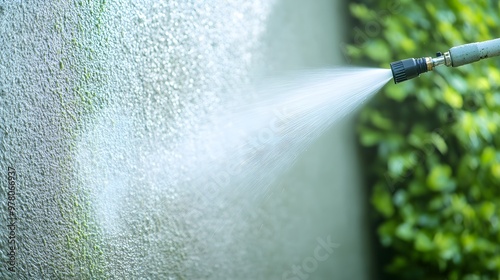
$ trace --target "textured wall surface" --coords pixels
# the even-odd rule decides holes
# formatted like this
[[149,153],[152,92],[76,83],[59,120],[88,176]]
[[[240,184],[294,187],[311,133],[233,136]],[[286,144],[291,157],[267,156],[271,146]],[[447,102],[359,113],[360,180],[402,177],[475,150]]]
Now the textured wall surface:
[[[368,277],[364,237],[362,197],[357,166],[354,160],[353,135],[348,123],[332,129],[301,156],[293,169],[266,190],[266,199],[249,199],[243,192],[209,200],[197,191],[196,155],[181,141],[194,132],[206,115],[219,110],[223,100],[230,99],[234,90],[257,79],[307,67],[322,67],[340,63],[339,43],[342,24],[337,1],[195,1],[28,1],[0,0],[0,179],[1,259],[8,260],[8,241],[7,174],[8,166],[17,172],[15,201],[16,271],[12,274],[2,260],[0,278],[41,279],[115,279],[363,279]],[[311,260],[317,247],[327,238],[339,245],[315,266]],[[291,267],[305,265],[310,270],[295,275]]]

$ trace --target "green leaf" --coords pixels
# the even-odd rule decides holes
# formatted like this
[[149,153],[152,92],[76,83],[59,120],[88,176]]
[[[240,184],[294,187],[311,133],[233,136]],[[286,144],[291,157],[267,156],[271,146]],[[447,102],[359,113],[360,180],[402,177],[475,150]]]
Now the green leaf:
[[382,115],[380,112],[376,111],[374,111],[371,116],[371,120],[373,124],[377,127],[381,129],[388,130],[392,128],[393,126],[392,121],[389,119],[383,116]]
[[463,99],[461,95],[454,89],[450,87],[447,87],[444,92],[444,99],[451,107],[456,108],[461,108],[463,104]]
[[497,163],[491,166],[491,172],[492,176],[498,180],[500,180],[500,163]]
[[392,244],[394,233],[396,228],[396,224],[394,220],[389,220],[387,221],[381,225],[379,227],[377,231],[379,235],[381,238],[381,242],[384,246],[388,246]]
[[401,155],[392,155],[388,160],[388,170],[391,176],[395,178],[402,176],[404,171],[405,171],[405,158]]
[[439,151],[441,154],[445,154],[447,151],[447,145],[443,138],[438,133],[434,132],[431,135],[431,140],[434,145]]
[[495,150],[493,147],[485,147],[481,155],[481,164],[486,165],[491,165],[495,160],[496,151]]
[[434,243],[437,248],[438,248],[440,257],[446,260],[448,260],[454,257],[455,256],[460,254],[458,243],[457,239],[451,234],[447,233],[439,232],[434,236]]
[[391,60],[391,54],[388,46],[384,41],[380,40],[376,40],[374,41],[370,41],[370,43],[365,44],[365,52],[368,57],[375,61],[382,62],[386,63]]
[[422,88],[421,90],[420,88],[417,94],[418,101],[425,105],[428,109],[430,109],[434,108],[437,102],[436,98],[428,88]]
[[373,14],[365,5],[361,4],[356,4],[354,3],[349,6],[349,7],[352,14],[353,15],[359,19],[364,20],[370,20],[373,18]]
[[482,203],[479,210],[479,214],[487,221],[489,221],[492,217],[494,215],[496,207],[495,204],[489,201],[487,201]]
[[382,214],[386,217],[391,217],[394,213],[394,209],[391,197],[389,193],[388,192],[387,188],[380,184],[377,184],[374,188],[374,190],[371,201],[375,208],[376,209]]
[[367,146],[372,146],[380,142],[383,138],[381,134],[375,131],[368,129],[361,129],[360,141],[362,145]]
[[430,251],[434,249],[434,247],[435,247],[433,242],[424,232],[420,231],[416,234],[415,242],[414,245],[416,250],[424,252]]
[[465,252],[470,252],[474,250],[476,242],[476,237],[475,237],[472,235],[467,233],[463,233],[460,238],[461,244]]
[[446,165],[438,165],[433,168],[427,178],[427,184],[429,188],[435,191],[442,191],[449,192],[454,190],[456,186],[455,182],[450,177],[452,172],[450,166]]
[[386,89],[385,94],[390,98],[400,102],[406,98],[408,94],[408,92],[404,90],[398,85],[389,85]]
[[415,231],[412,225],[408,223],[403,223],[398,226],[396,230],[396,236],[403,240],[407,241],[412,240],[415,236]]

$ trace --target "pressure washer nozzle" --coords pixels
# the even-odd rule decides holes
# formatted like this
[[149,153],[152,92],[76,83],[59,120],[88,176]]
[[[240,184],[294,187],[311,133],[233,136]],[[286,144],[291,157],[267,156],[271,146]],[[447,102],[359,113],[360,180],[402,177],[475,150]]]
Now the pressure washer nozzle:
[[432,70],[439,65],[444,65],[453,67],[457,67],[491,57],[500,56],[500,38],[492,40],[462,45],[451,48],[449,51],[444,53],[438,52],[435,58],[428,57],[418,58],[411,58],[393,62],[390,64],[395,84],[417,77],[421,74]]
[[411,58],[393,62],[390,65],[394,80],[395,83],[399,83],[419,76],[419,75],[433,69],[432,68],[432,64],[430,68],[428,65],[428,61],[432,62],[431,58]]

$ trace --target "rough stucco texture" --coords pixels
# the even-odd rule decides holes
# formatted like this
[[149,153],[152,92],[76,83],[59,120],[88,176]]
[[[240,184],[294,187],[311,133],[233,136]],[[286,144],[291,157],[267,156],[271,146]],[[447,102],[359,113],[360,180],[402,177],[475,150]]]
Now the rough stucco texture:
[[[356,183],[345,148],[331,147],[332,142],[344,141],[331,133],[298,162],[295,172],[280,185],[269,188],[277,194],[265,202],[254,201],[242,211],[238,211],[239,203],[207,203],[195,193],[189,179],[193,166],[183,165],[187,156],[177,149],[180,139],[193,131],[206,115],[219,109],[220,104],[232,91],[258,77],[306,67],[323,66],[334,63],[336,23],[332,18],[337,7],[334,1],[317,1],[308,5],[298,1],[201,1],[193,0],[171,1],[36,1],[0,0],[0,177],[1,260],[7,260],[7,193],[7,167],[17,170],[16,209],[16,273],[8,272],[3,261],[0,268],[0,278],[27,279],[282,279],[283,273],[312,254],[318,239],[329,235],[342,245],[308,277],[322,279],[361,279],[366,276],[362,244],[358,242],[359,210],[347,210],[345,193],[335,186]],[[336,164],[335,157],[343,157],[341,169]]]

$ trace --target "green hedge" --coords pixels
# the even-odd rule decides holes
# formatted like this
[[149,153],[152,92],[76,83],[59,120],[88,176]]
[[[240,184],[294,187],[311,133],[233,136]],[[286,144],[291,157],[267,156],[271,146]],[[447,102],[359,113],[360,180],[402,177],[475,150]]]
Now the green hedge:
[[[500,58],[493,58],[457,68],[440,67],[415,79],[396,85],[389,83],[359,115],[358,128],[363,160],[366,164],[378,239],[388,257],[384,259],[384,279],[390,275],[397,279],[500,279]],[[388,68],[391,61],[412,57],[434,56],[436,51],[446,52],[452,46],[500,37],[500,1],[448,0],[442,1],[376,0],[353,3],[349,5],[354,21],[351,44],[343,48],[353,64],[364,65],[368,64]]]

